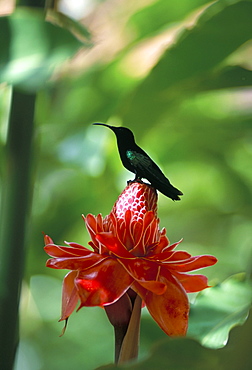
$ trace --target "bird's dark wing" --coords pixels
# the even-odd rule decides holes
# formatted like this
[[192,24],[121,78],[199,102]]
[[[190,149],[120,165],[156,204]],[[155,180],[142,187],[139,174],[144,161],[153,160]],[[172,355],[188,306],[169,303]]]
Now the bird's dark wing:
[[145,152],[141,153],[138,151],[129,150],[125,153],[128,159],[134,169],[136,176],[147,179],[151,184],[154,187],[162,193],[167,196],[174,200],[180,200],[179,195],[182,195],[182,192],[173,186],[161,170],[152,160]]
[[153,178],[153,177],[165,184],[170,183],[163,173],[160,169],[146,153],[142,154],[138,152],[132,150],[128,150],[126,153],[127,157],[129,160],[131,164],[135,169],[136,173],[150,181],[149,177]]

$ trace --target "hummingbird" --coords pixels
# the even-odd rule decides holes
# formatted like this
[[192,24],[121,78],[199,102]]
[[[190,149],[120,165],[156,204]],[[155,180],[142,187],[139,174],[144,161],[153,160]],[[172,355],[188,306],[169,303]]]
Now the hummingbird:
[[102,123],[93,123],[93,125],[99,125],[107,127],[113,131],[116,136],[118,149],[119,153],[123,166],[131,172],[135,174],[135,179],[132,181],[138,181],[142,182],[142,178],[147,179],[154,188],[173,200],[180,200],[180,196],[184,194],[181,191],[174,187],[153,160],[149,157],[147,153],[136,144],[134,136],[131,130],[125,127],[117,127]]

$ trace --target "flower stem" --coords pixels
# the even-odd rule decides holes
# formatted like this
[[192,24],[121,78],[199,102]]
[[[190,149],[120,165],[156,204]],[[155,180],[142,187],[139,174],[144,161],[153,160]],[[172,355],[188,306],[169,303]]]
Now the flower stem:
[[[105,310],[110,322],[114,326],[115,342],[115,363],[118,362],[122,344],[127,331],[131,316],[132,312],[132,300],[126,292],[118,301],[110,305],[105,306]],[[135,295],[134,298],[135,300]]]
[[0,318],[0,354],[1,362],[5,370],[9,370],[13,368],[14,359],[18,341],[18,312],[20,292],[24,266],[25,256],[25,233],[31,193],[30,175],[33,129],[33,121],[35,101],[35,94],[27,94],[14,89],[13,91],[9,124],[6,149],[5,154],[5,172],[2,195],[0,242]]
[[118,325],[114,327],[115,343],[115,363],[118,363],[119,361],[120,354],[122,346],[123,341],[127,331],[127,325],[125,324],[123,325]]
[[137,295],[135,299],[133,308],[132,312],[127,331],[124,337],[122,344],[118,361],[118,365],[129,361],[134,359],[138,357],[139,342],[140,336],[140,324],[141,312],[142,302],[141,297]]

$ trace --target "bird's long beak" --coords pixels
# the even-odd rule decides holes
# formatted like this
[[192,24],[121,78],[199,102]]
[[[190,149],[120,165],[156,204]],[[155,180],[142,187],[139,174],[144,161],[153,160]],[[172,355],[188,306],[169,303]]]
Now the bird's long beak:
[[105,126],[111,128],[112,126],[102,123],[93,123],[93,125],[100,125]]
[[113,131],[115,131],[116,127],[106,124],[102,123],[93,123],[93,125],[99,125],[104,126],[109,128]]

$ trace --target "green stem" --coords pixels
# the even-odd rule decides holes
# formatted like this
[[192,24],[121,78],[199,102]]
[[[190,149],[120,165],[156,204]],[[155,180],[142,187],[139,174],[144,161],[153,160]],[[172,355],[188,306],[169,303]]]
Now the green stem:
[[120,299],[111,305],[105,306],[105,310],[110,322],[114,326],[115,344],[115,363],[117,363],[119,359],[122,344],[127,331],[131,316],[132,312],[132,302],[128,294],[126,292]]
[[11,370],[13,367],[18,340],[18,312],[21,284],[23,275],[25,256],[25,234],[31,193],[30,174],[32,151],[33,126],[34,116],[35,94],[28,94],[14,90],[12,99],[5,157],[5,175],[2,192],[1,226],[0,233],[0,324],[0,354],[1,364],[5,370]]
[[121,348],[119,357],[118,364],[122,364],[134,359],[138,357],[139,344],[140,334],[140,324],[141,314],[142,302],[141,298],[137,294],[134,304],[131,316],[127,330],[127,331],[124,337]]
[[[13,369],[19,337],[18,313],[21,287],[23,275],[25,256],[25,237],[31,192],[31,186],[30,175],[32,152],[32,145],[34,125],[35,93],[27,93],[18,91],[14,88],[13,90],[5,158],[4,180],[2,190],[0,237],[0,356],[1,368],[8,370]],[[29,6],[33,8],[44,8],[45,4],[45,0],[19,0],[18,6]]]
[[120,299],[111,305],[105,306],[105,310],[110,322],[114,326],[115,342],[115,363],[124,363],[136,358],[137,358],[139,345],[140,327],[141,306],[142,302],[140,297],[133,291],[130,288]]

